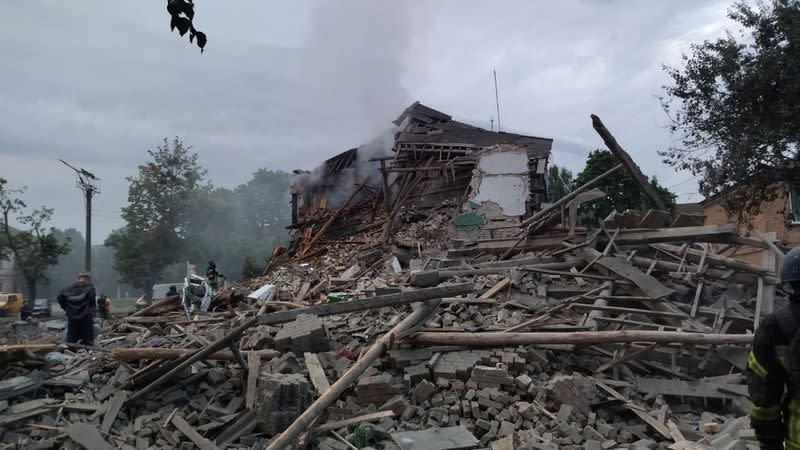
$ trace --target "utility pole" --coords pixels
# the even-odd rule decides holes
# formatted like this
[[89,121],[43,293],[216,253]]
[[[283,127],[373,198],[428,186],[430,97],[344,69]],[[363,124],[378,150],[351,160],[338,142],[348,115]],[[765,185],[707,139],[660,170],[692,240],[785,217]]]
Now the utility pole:
[[93,174],[82,168],[78,169],[61,159],[58,159],[64,164],[72,169],[76,172],[76,186],[84,193],[86,213],[85,238],[85,270],[90,273],[92,268],[91,241],[91,219],[92,199],[94,195],[100,193],[100,179]]
[[498,128],[498,132],[501,132],[500,117],[499,100],[497,84],[496,70],[493,70],[494,80],[495,90],[496,102],[497,116]]

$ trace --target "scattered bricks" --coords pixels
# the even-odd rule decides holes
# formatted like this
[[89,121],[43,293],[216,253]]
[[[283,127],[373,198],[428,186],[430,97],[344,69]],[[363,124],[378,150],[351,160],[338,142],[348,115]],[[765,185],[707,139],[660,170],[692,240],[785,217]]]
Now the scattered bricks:
[[619,444],[614,440],[608,440],[603,442],[601,446],[603,450],[609,450],[615,447]]
[[506,392],[502,391],[494,391],[490,393],[490,398],[495,401],[499,402],[505,406],[509,404],[511,400],[509,396]]
[[392,385],[392,378],[390,374],[386,373],[361,378],[357,384],[355,389],[356,399],[358,403],[362,405],[377,404],[382,404],[394,396],[400,393],[398,389]]
[[426,365],[422,364],[410,366],[404,369],[404,382],[407,390],[410,390],[412,387],[417,385],[421,380],[426,379],[430,380],[430,372]]
[[593,427],[589,425],[584,426],[583,434],[584,438],[588,441],[593,440],[599,443],[605,440],[605,436],[600,433]]
[[381,406],[378,410],[382,411],[392,410],[397,416],[401,416],[405,411],[408,406],[403,396],[401,394],[390,399]]
[[568,404],[561,404],[560,408],[557,414],[557,420],[560,422],[567,422],[572,414],[573,410],[572,406]]
[[503,408],[503,404],[498,402],[494,401],[487,397],[480,397],[479,395],[478,399],[478,403],[479,405],[484,407],[485,408],[493,408],[499,410]]
[[480,418],[481,416],[479,405],[477,401],[471,401],[470,404],[471,416],[474,418]]
[[259,377],[257,383],[257,408],[258,426],[262,432],[273,435],[283,431],[312,403],[312,397],[306,377],[300,374],[282,374],[262,373]]
[[604,422],[597,422],[595,425],[596,430],[606,439],[614,439],[616,435],[615,428],[610,425]]
[[466,393],[464,397],[467,400],[471,401],[476,397],[477,393],[478,392],[474,389],[469,389]]
[[489,421],[482,419],[478,419],[475,424],[476,428],[480,430],[485,433],[486,432],[488,432],[491,427],[491,423]]
[[524,392],[533,381],[530,376],[526,374],[522,374],[515,378],[515,384],[518,390]]
[[439,393],[437,393],[432,397],[430,401],[433,406],[439,406],[444,405],[445,401],[443,395]]
[[497,435],[502,437],[505,436],[509,436],[514,434],[515,428],[514,424],[512,422],[506,421],[505,420],[500,424]]
[[470,380],[476,382],[481,388],[490,387],[494,387],[498,388],[502,386],[509,387],[515,387],[513,378],[509,375],[507,371],[503,369],[485,366],[474,366]]
[[705,422],[707,423],[703,423],[701,428],[704,433],[709,434],[716,434],[720,432],[720,427],[719,423],[715,422]]
[[295,321],[285,324],[278,332],[275,337],[274,344],[276,349],[282,352],[292,351],[297,353],[310,352],[321,352],[330,350],[330,343],[327,330],[323,320],[315,315],[300,314]]
[[495,421],[490,421],[490,429],[481,437],[480,441],[481,445],[485,447],[488,443],[494,440],[497,436],[497,432],[499,428],[499,422]]
[[601,442],[594,440],[587,440],[584,444],[584,450],[603,450],[603,448]]
[[434,393],[436,389],[435,385],[426,379],[422,379],[416,386],[412,392],[412,397],[416,403],[420,403],[426,400]]
[[404,368],[423,362],[429,361],[433,355],[432,351],[428,349],[411,350],[407,349],[396,349],[388,352],[387,355],[389,361],[392,366],[396,368]]
[[[654,449],[657,447],[657,443],[654,441],[650,439],[641,439],[641,440],[634,442],[632,445],[634,449]],[[714,446],[718,449],[719,447]],[[712,444],[713,446],[713,441]]]
[[580,375],[572,376],[568,376],[560,375],[552,378],[544,387],[549,399],[558,404],[567,404],[573,407],[578,414],[585,418],[591,413],[590,404],[597,395],[597,388],[593,382],[589,379]]
[[449,389],[450,385],[450,379],[448,378],[441,377],[437,378],[436,383],[437,388],[442,389]]

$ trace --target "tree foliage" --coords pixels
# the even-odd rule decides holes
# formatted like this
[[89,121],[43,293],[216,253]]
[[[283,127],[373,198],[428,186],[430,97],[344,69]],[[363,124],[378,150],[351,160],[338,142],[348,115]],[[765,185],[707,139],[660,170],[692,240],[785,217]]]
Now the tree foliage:
[[203,184],[205,172],[197,161],[197,156],[176,137],[170,148],[167,142],[156,150],[149,152],[150,161],[140,167],[136,176],[129,178],[129,204],[122,211],[127,226],[113,232],[105,244],[114,248],[115,267],[121,275],[122,281],[147,292],[152,285],[161,282],[175,282],[182,279],[186,271],[185,262],[192,262],[202,274],[208,259],[214,259],[221,271],[230,280],[238,279],[241,274],[248,278],[259,271],[258,266],[287,235],[286,227],[290,221],[288,198],[291,175],[285,172],[262,169],[256,171],[251,179],[232,189]]
[[[624,170],[619,170],[609,176],[597,187],[606,193],[605,197],[583,204],[581,208],[582,212],[590,214],[593,218],[601,220],[608,216],[615,209],[620,212],[629,209],[644,211],[652,208],[651,204],[630,173]],[[574,181],[574,186],[580,186],[616,166],[620,162],[610,151],[598,149],[590,152],[585,168],[577,175]],[[674,210],[677,196],[666,188],[660,185],[655,177],[649,180],[651,185],[670,211]]]
[[[10,254],[16,262],[28,287],[29,302],[37,297],[37,286],[39,282],[47,283],[48,279],[45,274],[48,268],[58,263],[59,256],[68,253],[69,246],[61,242],[55,237],[55,229],[46,225],[52,219],[53,209],[44,207],[27,212],[27,206],[19,196],[23,193],[24,189],[7,189],[5,180],[0,179],[0,212],[2,216],[2,233],[0,237],[0,256]],[[17,230],[12,229],[10,222],[12,215],[16,215],[16,219],[23,229]]]
[[554,202],[566,196],[573,188],[573,175],[571,171],[563,167],[553,165],[548,168],[546,183],[548,198],[549,202]]
[[730,216],[740,223],[749,223],[752,216],[759,213],[764,202],[773,200],[791,185],[800,182],[798,146],[800,142],[800,78],[796,75],[800,62],[800,0],[773,0],[767,3],[737,3],[729,10],[729,17],[742,27],[737,33],[729,31],[722,38],[693,45],[689,54],[684,55],[682,67],[664,67],[671,83],[664,86],[661,104],[672,120],[670,129],[679,144],[661,152],[666,163],[701,176],[700,191],[707,196],[730,191],[723,203]]
[[138,174],[127,178],[129,183],[128,205],[122,208],[122,216],[126,223],[124,228],[113,231],[104,244],[114,249],[115,257],[114,267],[121,275],[124,282],[147,292],[158,279],[164,268],[175,262],[185,259],[186,240],[190,237],[197,211],[193,206],[193,198],[205,187],[201,186],[205,172],[197,162],[197,155],[177,137],[169,144],[168,139],[154,150],[149,150],[150,161],[138,167]]
[[196,41],[197,46],[201,49],[202,54],[207,41],[205,33],[196,30],[193,23],[194,15],[194,5],[193,0],[167,0],[167,10],[171,17],[170,24],[171,31],[177,29],[180,35],[183,36],[188,33],[190,42]]

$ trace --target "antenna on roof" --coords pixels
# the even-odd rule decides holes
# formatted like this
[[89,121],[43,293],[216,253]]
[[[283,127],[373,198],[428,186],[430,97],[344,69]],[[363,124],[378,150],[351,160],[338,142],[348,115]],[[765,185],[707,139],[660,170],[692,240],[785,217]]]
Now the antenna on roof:
[[496,102],[497,116],[498,128],[498,132],[502,131],[501,130],[500,120],[499,101],[498,91],[497,84],[496,70],[493,69],[494,79],[495,88]]

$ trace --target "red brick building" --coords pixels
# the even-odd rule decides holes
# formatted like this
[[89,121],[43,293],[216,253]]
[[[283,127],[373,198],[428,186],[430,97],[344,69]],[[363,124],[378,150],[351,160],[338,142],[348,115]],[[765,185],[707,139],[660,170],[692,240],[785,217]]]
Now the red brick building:
[[[756,232],[761,233],[775,232],[779,242],[786,247],[800,246],[800,185],[791,190],[789,196],[780,196],[776,199],[763,205],[761,213],[753,219],[753,230],[751,234],[757,236]],[[726,194],[724,193],[706,199],[700,203],[706,216],[705,222],[707,225],[733,223],[728,216],[722,204]],[[751,253],[738,253],[735,257],[757,264],[761,264],[761,251],[753,250]]]

